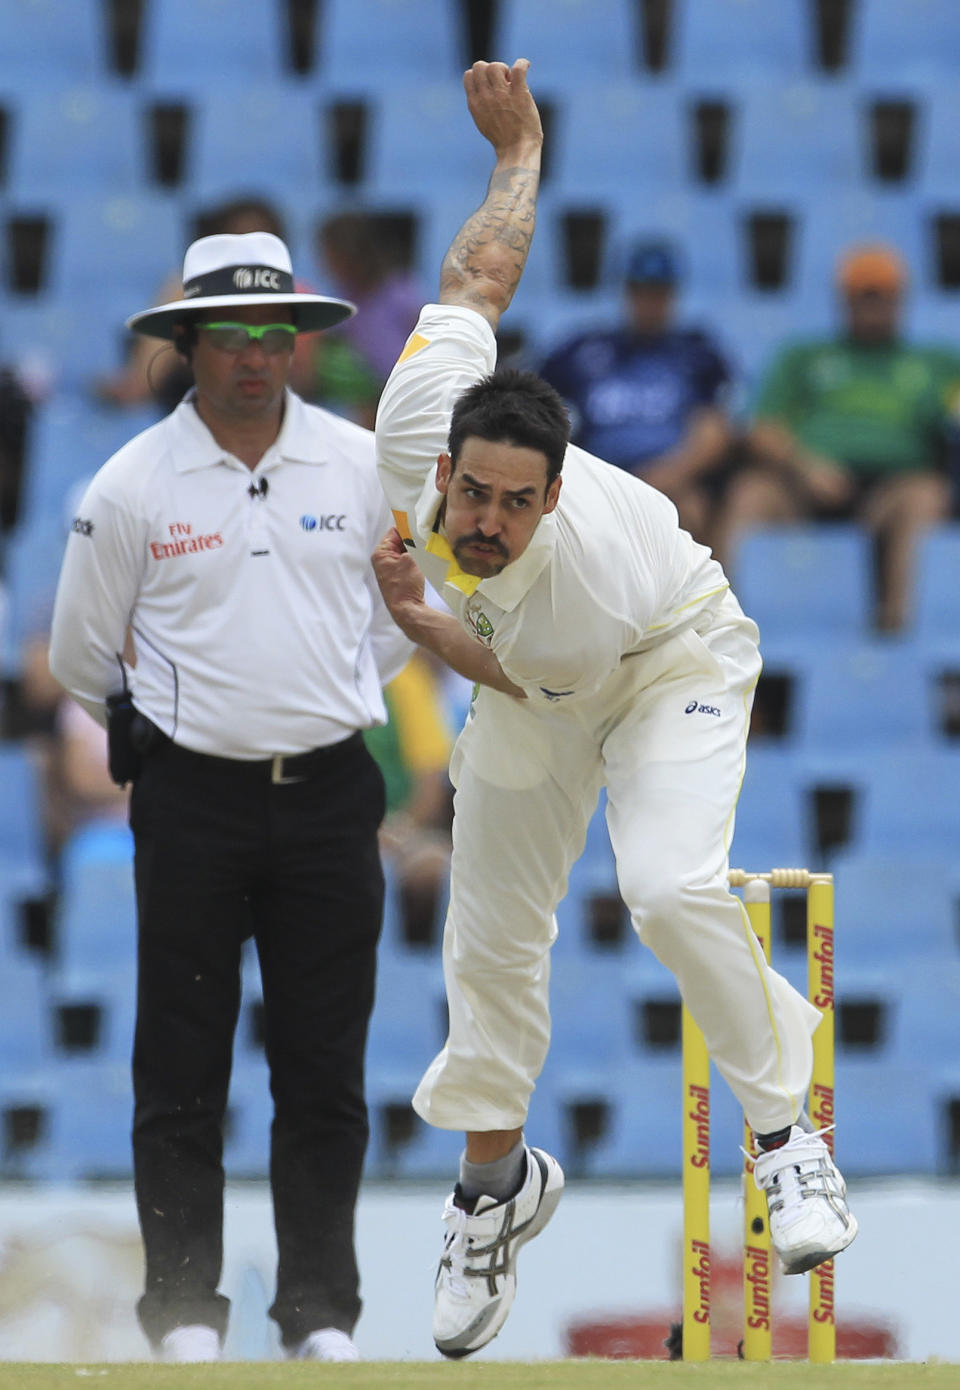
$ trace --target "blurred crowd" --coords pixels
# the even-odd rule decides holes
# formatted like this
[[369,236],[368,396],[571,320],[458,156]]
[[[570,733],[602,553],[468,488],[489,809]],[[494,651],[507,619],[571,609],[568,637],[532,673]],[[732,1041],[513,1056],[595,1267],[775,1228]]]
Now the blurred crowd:
[[[567,401],[575,442],[615,467],[628,470],[671,497],[687,530],[716,553],[735,582],[737,543],[750,527],[800,522],[864,526],[875,544],[875,625],[878,632],[896,633],[909,623],[915,550],[923,530],[956,515],[960,347],[910,341],[902,331],[911,271],[894,247],[874,243],[840,249],[835,275],[836,327],[826,338],[784,342],[753,383],[744,382],[723,324],[694,324],[683,315],[683,255],[667,238],[648,233],[625,248],[621,317],[615,322],[589,324],[536,357],[520,348],[519,361],[542,372]],[[320,221],[314,233],[314,265],[298,267],[299,287],[326,290],[356,302],[358,315],[336,331],[299,340],[292,380],[301,395],[372,428],[380,391],[431,287],[419,283],[373,217],[341,211]],[[470,695],[421,655],[387,693],[392,723],[369,738],[387,776],[390,805],[382,843],[397,867],[408,938],[425,942],[434,932],[448,866],[451,800],[445,765]],[[38,613],[22,653],[21,712],[41,751],[48,793],[48,833],[54,850],[87,820],[125,816],[126,796],[108,780],[101,731],[61,695],[46,667],[47,613]],[[191,384],[189,365],[166,344],[131,335],[126,357],[110,376],[89,383],[100,404],[121,413],[153,404],[159,416],[173,408]],[[29,421],[38,404],[26,374],[11,360],[0,371],[0,528],[14,527],[29,465]],[[283,218],[264,197],[240,196],[207,211],[196,221],[196,234],[264,230],[285,237]],[[169,268],[156,287],[156,302],[168,302],[182,293],[178,272]]]

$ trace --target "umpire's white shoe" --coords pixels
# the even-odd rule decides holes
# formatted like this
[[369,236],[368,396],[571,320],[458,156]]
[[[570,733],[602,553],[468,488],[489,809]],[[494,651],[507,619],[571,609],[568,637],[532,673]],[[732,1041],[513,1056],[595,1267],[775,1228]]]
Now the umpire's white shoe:
[[163,1337],[160,1344],[160,1359],[165,1362],[184,1363],[197,1363],[220,1361],[220,1340],[216,1329],[205,1325],[191,1324],[175,1327]]
[[449,1358],[463,1357],[483,1347],[497,1335],[506,1321],[516,1290],[516,1264],[519,1248],[545,1228],[558,1204],[564,1184],[562,1169],[552,1157],[537,1148],[526,1148],[527,1175],[517,1195],[503,1202],[480,1195],[471,1214],[458,1205],[459,1187],[447,1201],[443,1215],[448,1231],[436,1278],[433,1334],[438,1350]]
[[754,1176],[757,1187],[767,1195],[771,1237],[786,1274],[799,1274],[820,1265],[850,1245],[858,1231],[858,1223],[845,1201],[846,1185],[819,1132],[809,1134],[794,1124],[787,1142],[779,1148],[760,1154],[755,1161]]
[[360,1352],[348,1334],[333,1327],[315,1330],[302,1340],[289,1354],[291,1358],[332,1362],[351,1362],[360,1360]]

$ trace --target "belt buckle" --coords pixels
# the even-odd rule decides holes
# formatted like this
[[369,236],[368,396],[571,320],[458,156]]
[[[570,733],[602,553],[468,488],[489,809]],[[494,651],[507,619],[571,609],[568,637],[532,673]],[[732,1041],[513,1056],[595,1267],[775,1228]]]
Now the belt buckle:
[[275,785],[284,785],[302,782],[307,779],[302,776],[283,776],[283,770],[285,761],[287,755],[274,755],[271,767],[271,783]]

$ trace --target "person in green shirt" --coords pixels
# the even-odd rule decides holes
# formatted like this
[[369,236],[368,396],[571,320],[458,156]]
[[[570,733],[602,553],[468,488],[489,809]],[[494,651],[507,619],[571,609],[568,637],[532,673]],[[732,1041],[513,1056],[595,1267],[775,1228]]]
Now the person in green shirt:
[[727,556],[740,532],[754,525],[806,519],[860,520],[878,540],[877,628],[896,631],[908,620],[913,562],[918,539],[927,527],[950,518],[953,501],[947,458],[960,401],[960,352],[943,347],[909,345],[898,336],[907,275],[898,253],[884,246],[855,248],[840,259],[837,281],[844,321],[842,331],[834,338],[789,344],[780,351],[760,385],[748,441],[752,458],[730,485],[723,531]]

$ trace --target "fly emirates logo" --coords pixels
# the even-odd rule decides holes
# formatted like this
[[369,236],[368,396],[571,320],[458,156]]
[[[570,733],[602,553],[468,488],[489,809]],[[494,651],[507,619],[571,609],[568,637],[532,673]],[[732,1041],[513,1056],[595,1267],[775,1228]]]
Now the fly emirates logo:
[[167,541],[150,541],[150,550],[154,559],[159,560],[195,553],[220,549],[224,543],[221,532],[194,535],[192,525],[185,523],[170,523],[168,529],[171,539]]

